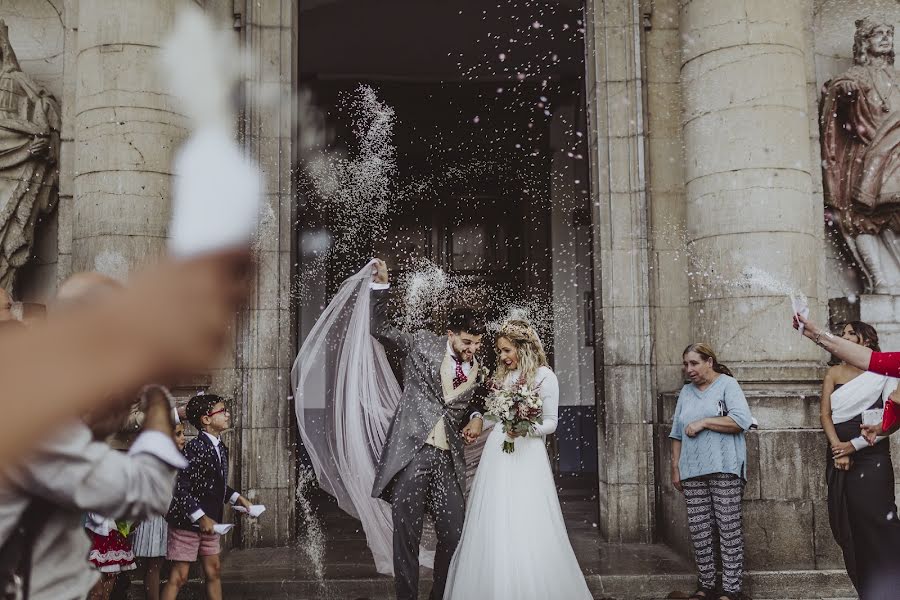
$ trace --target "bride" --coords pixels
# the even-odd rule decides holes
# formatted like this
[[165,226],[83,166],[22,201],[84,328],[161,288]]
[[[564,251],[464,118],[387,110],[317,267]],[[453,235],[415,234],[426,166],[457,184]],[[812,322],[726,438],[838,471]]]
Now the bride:
[[505,323],[498,334],[496,345],[499,358],[494,380],[500,385],[509,386],[521,382],[538,389],[543,403],[543,422],[533,426],[530,434],[515,438],[513,453],[506,453],[501,449],[506,436],[501,427],[494,427],[487,440],[469,498],[462,537],[451,564],[444,600],[545,600],[549,598],[576,600],[592,598],[569,541],[543,439],[557,429],[559,388],[557,377],[547,365],[547,359],[537,334],[526,322],[514,320]]

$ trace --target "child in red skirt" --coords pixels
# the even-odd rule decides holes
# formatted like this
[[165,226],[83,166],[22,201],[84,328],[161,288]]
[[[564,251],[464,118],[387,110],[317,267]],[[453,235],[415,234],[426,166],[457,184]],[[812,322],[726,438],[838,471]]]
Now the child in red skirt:
[[127,521],[116,521],[108,519],[94,513],[88,513],[85,526],[92,541],[92,547],[88,558],[95,568],[101,572],[103,578],[93,587],[88,600],[108,600],[112,591],[118,573],[132,570],[136,568],[135,559],[132,549],[131,542],[128,538],[132,528],[132,523]]

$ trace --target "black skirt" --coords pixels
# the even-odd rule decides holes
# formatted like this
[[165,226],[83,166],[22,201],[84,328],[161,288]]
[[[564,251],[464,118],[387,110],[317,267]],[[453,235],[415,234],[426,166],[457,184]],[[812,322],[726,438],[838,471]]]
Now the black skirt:
[[[900,549],[900,526],[894,494],[894,475],[888,439],[851,454],[852,464],[849,471],[835,470],[829,447],[826,458],[826,478],[828,489],[829,520],[835,538],[842,550],[848,574],[862,600],[897,600],[900,588],[900,561],[897,556]],[[840,441],[850,441],[860,435],[861,416],[850,421],[834,425]]]

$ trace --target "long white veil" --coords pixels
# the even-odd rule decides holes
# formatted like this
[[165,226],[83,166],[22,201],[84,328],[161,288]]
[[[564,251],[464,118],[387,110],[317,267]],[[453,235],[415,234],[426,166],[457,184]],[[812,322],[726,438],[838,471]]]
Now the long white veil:
[[[373,260],[356,274],[345,280],[304,341],[291,371],[298,427],[321,488],[336,498],[340,508],[360,520],[379,573],[393,574],[393,531],[390,504],[371,497],[377,462],[385,443],[388,429],[402,392],[382,347],[370,334],[370,284],[374,264]],[[430,568],[434,553],[420,552],[420,562]]]

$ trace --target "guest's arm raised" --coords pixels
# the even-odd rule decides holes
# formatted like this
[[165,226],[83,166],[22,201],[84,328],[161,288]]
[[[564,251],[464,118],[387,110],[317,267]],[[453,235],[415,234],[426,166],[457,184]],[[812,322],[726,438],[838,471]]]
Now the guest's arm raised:
[[0,381],[4,381],[0,403],[5,417],[0,421],[0,466],[20,457],[63,421],[115,402],[125,389],[137,389],[147,381],[164,381],[197,373],[213,365],[226,341],[236,312],[247,296],[251,259],[249,250],[233,250],[184,261],[169,261],[138,276],[129,288],[110,293],[96,303],[61,312],[47,323],[0,335]]
[[799,329],[800,324],[804,325],[803,335],[844,362],[864,370],[869,369],[873,351],[869,348],[834,335],[827,330],[820,327],[810,320],[798,315],[794,315],[793,322],[794,329]]

